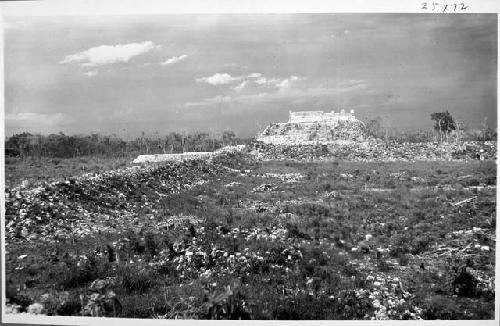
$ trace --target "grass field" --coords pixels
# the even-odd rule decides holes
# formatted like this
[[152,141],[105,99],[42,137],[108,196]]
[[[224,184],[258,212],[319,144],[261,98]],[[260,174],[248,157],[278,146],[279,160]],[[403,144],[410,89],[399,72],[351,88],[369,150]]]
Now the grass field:
[[[329,161],[310,163],[283,161],[256,162],[243,156],[211,163],[194,163],[180,167],[176,165],[155,168],[128,183],[117,177],[109,177],[99,193],[93,194],[89,185],[56,185],[46,196],[35,194],[36,200],[23,200],[24,193],[11,193],[7,205],[6,274],[9,309],[23,311],[38,303],[45,314],[108,316],[138,318],[255,319],[494,319],[494,282],[496,209],[496,165],[493,161],[461,162],[424,162],[358,163]],[[7,174],[10,184],[15,184],[22,166],[15,166]],[[62,202],[57,211],[43,217],[48,202]],[[16,227],[21,209],[31,224]],[[171,185],[177,175],[180,180],[173,191]]]
[[95,173],[125,167],[136,157],[113,158],[103,157],[90,157],[79,157],[70,159],[52,158],[30,158],[22,159],[18,157],[6,157],[5,162],[6,187],[11,188],[24,182],[27,185],[35,184],[42,181],[49,181],[58,178],[65,178],[72,177],[88,173]]

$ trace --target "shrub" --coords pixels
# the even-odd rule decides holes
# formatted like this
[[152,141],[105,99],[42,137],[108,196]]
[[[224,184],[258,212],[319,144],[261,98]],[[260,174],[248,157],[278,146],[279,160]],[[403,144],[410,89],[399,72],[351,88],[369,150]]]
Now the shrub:
[[151,258],[152,258],[157,254],[158,248],[158,244],[155,240],[155,238],[154,234],[150,233],[147,233],[145,236],[145,248]]
[[428,238],[425,234],[424,236],[421,236],[417,237],[413,242],[412,240],[411,248],[410,252],[414,255],[416,255],[423,252],[428,248],[430,241],[429,236]]
[[314,247],[304,253],[304,257],[311,258],[315,260],[317,265],[322,266],[329,264],[329,260],[325,254],[324,254],[322,249],[317,247]]
[[32,304],[33,302],[33,300],[29,297],[25,295],[23,295],[17,294],[19,295],[15,295],[9,298],[11,304],[15,304],[20,306],[20,312],[25,312],[28,306]]
[[408,256],[404,254],[400,254],[397,258],[398,264],[401,266],[407,266],[409,262],[409,260]]
[[76,288],[84,285],[91,282],[97,278],[97,274],[95,270],[87,268],[81,269],[75,266],[68,269],[62,276],[62,280],[60,281],[60,285],[64,288]]
[[342,266],[341,271],[343,274],[349,277],[355,276],[359,275],[359,271],[351,264],[346,264]]
[[73,298],[69,300],[64,302],[58,307],[56,311],[57,315],[66,316],[73,316],[79,314],[82,308],[80,301],[76,298]]
[[392,258],[397,258],[410,252],[410,250],[407,243],[406,242],[405,238],[401,235],[395,235],[397,236],[391,238],[392,246],[389,253]]
[[422,315],[423,319],[430,320],[435,320],[439,319],[446,320],[460,319],[464,319],[463,308],[456,304],[455,300],[453,300],[445,296],[439,295],[434,295],[429,301],[424,308]]
[[322,186],[323,190],[326,191],[331,191],[332,187],[333,186],[329,183],[324,183]]
[[138,270],[127,266],[122,268],[119,272],[121,275],[121,284],[124,289],[129,293],[135,292],[140,293],[145,293],[154,283],[156,273],[148,271],[141,269]]
[[455,276],[452,282],[452,287],[453,293],[459,296],[471,297],[476,295],[478,282],[473,275],[468,272],[466,268],[462,268],[460,272]]
[[312,238],[306,233],[302,232],[296,224],[288,223],[286,227],[286,228],[288,232],[288,237],[291,238],[299,238],[309,240]]
[[56,273],[58,274],[53,276],[60,281],[57,283],[64,288],[75,288],[83,286],[89,283],[98,278],[102,278],[106,277],[108,273],[110,268],[110,263],[98,260],[95,256],[91,255],[88,258],[82,266],[78,266],[74,265],[69,267],[64,267],[61,269],[52,270],[51,273]]
[[391,267],[387,262],[386,260],[382,259],[381,258],[378,262],[377,266],[379,271],[382,272],[386,272],[390,271]]
[[245,307],[245,297],[244,293],[238,285],[227,285],[221,294],[216,295],[215,293],[206,293],[205,297],[206,305],[205,303],[206,311],[203,315],[202,313],[202,318],[216,320],[224,319],[235,320],[250,319],[251,317]]
[[[349,319],[362,319],[373,312],[373,307],[369,298],[357,298],[353,291],[342,291],[333,298],[328,295],[323,294],[315,296],[304,293],[299,294],[290,298],[276,298],[276,304],[270,307],[263,307],[261,304],[254,308],[259,311],[253,312],[252,316],[256,315],[258,319],[302,320],[327,320],[338,319],[342,320]],[[263,316],[263,311],[269,312]]]
[[167,304],[163,298],[159,300],[157,297],[146,294],[135,294],[133,295],[127,296],[122,299],[121,298],[122,310],[120,317],[125,318],[152,318],[156,317],[160,315],[166,314],[170,307]]

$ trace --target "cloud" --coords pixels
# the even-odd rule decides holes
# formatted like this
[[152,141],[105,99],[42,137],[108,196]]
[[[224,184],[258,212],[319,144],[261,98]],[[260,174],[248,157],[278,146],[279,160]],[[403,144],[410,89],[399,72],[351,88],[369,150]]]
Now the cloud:
[[287,88],[291,86],[291,82],[290,79],[287,79],[283,80],[277,84],[275,85],[280,89],[282,89]]
[[245,80],[238,85],[232,88],[234,89],[234,90],[238,92],[242,91],[245,87],[246,86],[247,86],[249,82],[246,80]]
[[66,56],[60,63],[63,64],[75,62],[85,67],[94,67],[121,62],[123,63],[127,62],[134,57],[148,52],[154,49],[158,49],[162,46],[156,45],[150,41],[146,41],[139,43],[135,43],[112,45],[103,45],[90,48],[84,51]]
[[258,78],[262,76],[262,74],[260,73],[252,73],[247,76],[250,78]]
[[171,57],[172,58],[167,59],[163,62],[159,63],[163,66],[174,64],[184,60],[189,56],[185,54],[183,54],[183,55]]
[[265,85],[267,83],[267,79],[265,77],[261,77],[259,78],[254,82],[260,85]]
[[350,80],[345,83],[343,84],[351,85],[364,84],[365,82],[365,80]]
[[274,87],[280,89],[291,87],[293,83],[301,80],[305,80],[306,78],[293,75],[287,78],[267,78],[261,75],[255,80],[256,84],[261,86]]
[[223,97],[219,96],[209,98],[196,102],[188,102],[183,105],[188,106],[213,106],[220,103],[222,99],[225,102],[237,102],[252,105],[269,102],[278,101],[287,101],[291,103],[304,103],[313,98],[329,98],[341,96],[351,96],[357,92],[368,89],[367,84],[361,80],[352,80],[341,83],[335,87],[329,87],[319,86],[307,87],[303,84],[294,84],[296,81],[305,80],[305,78],[296,76],[290,76],[289,78],[283,79],[272,79],[277,88],[270,88],[269,91],[246,94],[242,94],[231,97],[227,96]]
[[29,131],[33,133],[44,133],[46,134],[60,131],[59,127],[61,124],[73,122],[73,117],[66,114],[59,113],[51,114],[46,114],[27,112],[13,112],[5,115],[5,123],[6,131],[11,134]]
[[45,125],[56,124],[63,121],[64,117],[62,113],[50,114],[43,114],[27,112],[21,112],[19,113],[10,113],[5,115],[5,120],[11,123],[18,123],[38,125]]
[[283,79],[275,78],[267,78],[263,76],[256,79],[255,82],[258,85],[270,87],[278,87],[279,84],[283,82]]
[[297,76],[293,75],[289,77],[289,78],[281,80],[280,81],[275,83],[275,86],[281,90],[279,91],[292,87],[293,83],[299,81],[299,80],[303,80],[306,78],[301,78]]
[[196,81],[199,82],[204,82],[213,85],[225,85],[230,83],[241,79],[241,77],[233,77],[230,75],[226,73],[217,73],[209,77],[205,77],[197,78]]
[[266,78],[263,74],[259,73],[251,73],[247,75],[236,76],[232,76],[227,73],[217,73],[209,77],[196,78],[196,82],[204,82],[213,85],[225,85],[230,84],[237,81],[243,81],[236,86],[232,87],[232,89],[238,92],[242,91],[246,87],[252,84],[258,87],[260,86],[271,87],[281,89],[289,87],[295,82],[307,79],[293,75],[287,78]]
[[94,70],[93,71],[89,71],[84,73],[86,76],[90,78],[96,76],[98,73],[98,71]]

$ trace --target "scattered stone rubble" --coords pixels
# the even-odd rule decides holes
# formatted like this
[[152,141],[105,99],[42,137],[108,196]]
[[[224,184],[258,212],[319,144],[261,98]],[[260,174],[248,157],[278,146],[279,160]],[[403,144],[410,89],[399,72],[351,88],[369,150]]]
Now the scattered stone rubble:
[[[22,186],[6,189],[6,216],[5,228],[7,241],[58,241],[58,239],[68,239],[79,238],[97,232],[105,232],[112,229],[125,229],[128,224],[133,223],[137,216],[130,213],[142,208],[148,208],[169,194],[174,194],[205,182],[204,178],[208,178],[225,173],[224,165],[206,160],[184,160],[175,162],[166,162],[156,165],[134,166],[118,170],[104,172],[96,175],[89,174],[64,180],[41,183],[34,187],[26,188]],[[232,150],[237,151],[242,149],[237,147],[217,152],[217,155],[225,155]],[[118,214],[123,217],[118,220],[112,217]]]
[[290,112],[290,117],[288,121],[283,123],[271,123],[258,137],[252,147],[257,158],[265,160],[280,160],[284,159],[301,160],[310,160],[333,159],[352,161],[418,161],[486,159],[496,159],[496,142],[484,142],[472,141],[448,143],[429,142],[425,143],[404,143],[393,141],[382,141],[369,136],[364,123],[354,117],[353,112],[347,113],[343,110],[339,113],[324,113],[320,111]]
[[[141,208],[151,208],[151,217],[160,213],[152,209],[153,203],[169,193],[175,193],[194,185],[203,183],[205,178],[225,172],[228,168],[208,160],[183,159],[175,162],[166,162],[161,165],[134,167],[45,184],[33,189],[15,188],[6,191],[6,243],[11,244],[17,240],[56,241],[61,238],[76,238],[102,231],[107,227],[119,229],[120,223],[131,225],[139,219],[131,213]],[[475,159],[474,153],[480,153],[487,159],[496,158],[496,143],[471,143],[461,145],[447,144],[379,144],[373,148],[367,145],[361,149],[368,153],[364,156],[348,148],[335,152],[335,146],[278,146],[258,143],[253,152],[259,157],[290,158],[290,152],[297,159],[321,159],[336,158],[356,160],[408,160],[423,157],[427,159]],[[175,242],[173,248],[180,253],[173,261],[182,279],[194,271],[199,272],[200,279],[209,279],[212,275],[239,268],[244,271],[259,262],[273,270],[292,273],[294,264],[301,261],[302,255],[299,249],[291,246],[281,253],[286,259],[287,265],[270,264],[272,253],[253,251],[244,248],[241,252],[231,253],[213,246],[210,252],[204,251],[197,239],[190,242]],[[399,277],[378,272],[375,267],[366,265],[368,260],[361,256],[351,264],[360,271],[363,267],[368,274],[364,288],[356,290],[357,298],[368,297],[373,303],[375,310],[373,319],[393,319],[401,315],[401,311],[411,306],[412,295],[403,287]],[[441,260],[445,256],[454,256],[458,253],[487,256],[494,250],[495,234],[476,226],[471,228],[448,233],[444,235],[453,246],[436,247],[429,257]],[[115,280],[111,278],[93,280],[85,297],[82,313],[91,316],[113,316],[120,309],[115,300],[116,294],[108,288]],[[221,238],[234,239],[240,236],[250,239],[273,241],[279,243],[290,243],[289,236],[290,231],[280,225],[269,230],[257,227],[227,230],[220,233]],[[288,222],[297,216],[283,211],[288,204],[298,205],[307,202],[302,198],[273,203],[245,198],[239,206],[259,212],[273,212]],[[271,192],[279,189],[274,182],[278,179],[285,184],[303,181],[305,177],[299,173],[266,173],[259,175],[265,182],[254,188],[253,192]],[[174,215],[163,221],[153,220],[147,225],[155,228],[172,229],[180,225],[195,225],[200,235],[205,229],[199,226],[201,219],[190,215]],[[479,288],[489,290],[494,287],[494,279],[478,270],[472,270],[474,277],[479,280]],[[197,260],[208,260],[209,256],[215,263],[215,267],[207,270],[193,268]],[[356,248],[350,248],[352,252],[362,252],[374,238],[369,232]],[[43,314],[43,306],[35,302],[26,309],[31,314]],[[219,157],[243,150],[244,146],[218,150]],[[166,252],[161,252],[150,264],[162,264],[169,258]],[[422,310],[414,306],[407,317],[413,319],[420,319]],[[14,257],[21,268],[28,265],[27,254]],[[414,178],[402,173],[392,173],[392,177],[401,179],[408,178],[415,182],[424,182],[418,178]],[[325,193],[325,197],[337,197],[341,195],[339,190]],[[14,305],[7,305],[7,311],[13,313],[20,309]],[[353,179],[353,174],[343,173],[339,176],[345,180]],[[239,187],[238,181],[225,184],[226,188]],[[388,254],[388,248],[377,248],[377,252]],[[307,277],[307,284],[312,286],[316,280]],[[335,153],[343,153],[343,157],[335,157]],[[115,248],[120,248],[119,243],[114,243]],[[305,238],[302,243],[311,244]],[[235,173],[241,170],[231,169]]]
[[262,184],[258,186],[253,188],[252,191],[253,192],[268,192],[273,191],[277,189],[277,186],[272,184]]
[[258,159],[267,160],[281,160],[288,159],[301,161],[306,160],[324,160],[331,159],[351,161],[435,161],[442,160],[451,161],[455,160],[496,159],[496,141],[478,142],[480,141],[469,141],[461,143],[404,143],[369,140],[370,141],[330,144],[304,144],[300,145],[292,144],[271,144],[263,142],[255,142],[252,146],[252,151]]
[[265,178],[276,178],[281,180],[282,182],[287,183],[292,183],[301,181],[304,177],[302,174],[298,173],[282,173],[284,174],[276,173],[266,173],[263,175],[261,175]]

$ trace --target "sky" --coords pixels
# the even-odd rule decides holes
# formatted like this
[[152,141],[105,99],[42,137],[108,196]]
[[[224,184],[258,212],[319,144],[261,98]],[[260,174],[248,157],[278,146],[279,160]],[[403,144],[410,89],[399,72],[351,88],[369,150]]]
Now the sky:
[[439,15],[413,14],[354,14],[195,14],[165,15],[4,17],[5,109],[5,136],[21,132],[78,134],[99,133],[134,137],[144,131],[147,135],[201,131],[217,134],[224,130],[234,130],[238,136],[253,136],[271,122],[288,120],[288,111],[329,110],[354,110],[356,117],[364,121],[380,117],[389,126],[402,130],[432,129],[431,113],[448,110],[454,118],[467,123],[470,128],[480,128],[485,121],[490,127],[497,128],[497,14]]

